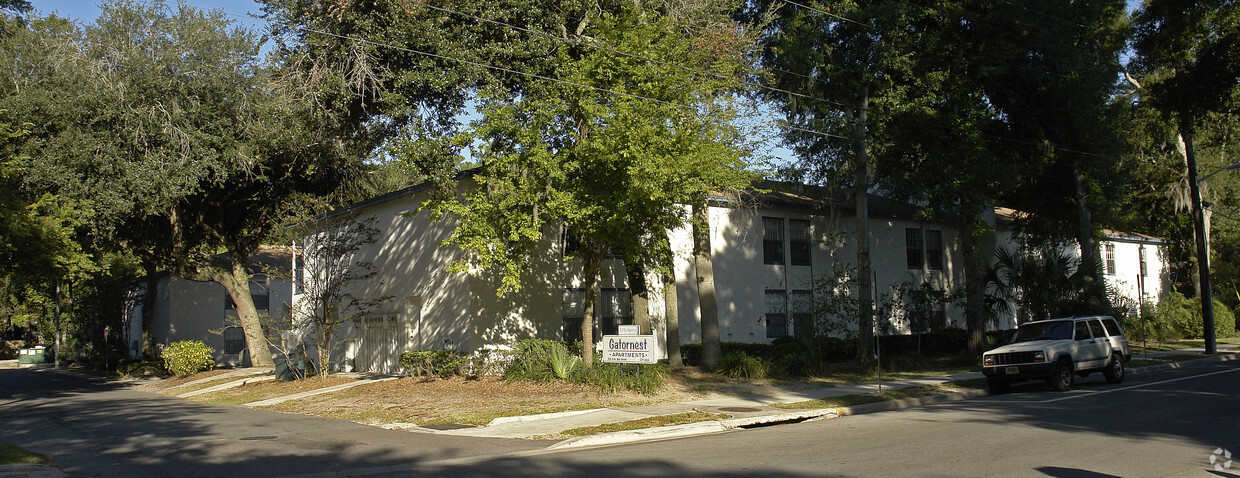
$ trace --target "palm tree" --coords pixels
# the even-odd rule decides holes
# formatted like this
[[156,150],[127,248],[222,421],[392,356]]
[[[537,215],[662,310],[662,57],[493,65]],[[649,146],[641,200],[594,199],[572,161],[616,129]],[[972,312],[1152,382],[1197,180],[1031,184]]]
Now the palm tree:
[[1018,322],[1044,319],[1065,315],[1106,312],[1108,303],[1105,284],[1097,278],[1102,274],[1088,274],[1089,270],[1097,272],[1100,267],[1097,259],[1079,259],[1061,248],[1045,247],[1022,254],[1000,248],[995,253],[996,261],[987,275],[987,284],[995,297],[1002,300],[995,301],[999,307],[1011,312],[1012,304],[1016,303]]

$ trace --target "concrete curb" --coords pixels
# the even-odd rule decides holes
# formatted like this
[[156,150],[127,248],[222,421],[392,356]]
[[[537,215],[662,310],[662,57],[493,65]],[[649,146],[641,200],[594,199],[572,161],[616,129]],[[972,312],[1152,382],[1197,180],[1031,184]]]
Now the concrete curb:
[[981,389],[931,395],[913,398],[888,400],[849,407],[841,407],[837,409],[840,416],[847,416],[865,414],[904,409],[940,403],[957,401],[991,395],[988,391]]
[[194,396],[238,387],[250,383],[274,380],[275,376],[271,375],[266,376],[249,377],[202,389],[175,395],[176,398],[185,398]]
[[248,403],[241,405],[249,408],[274,405],[288,401],[338,391],[370,383],[375,383],[400,378],[398,377],[388,377],[384,378],[371,380],[359,380],[339,385],[317,389],[269,399]]
[[597,409],[580,410],[530,415],[518,416],[498,417],[490,421],[486,426],[488,427],[498,425],[514,423],[519,423],[567,417],[587,414],[607,410],[606,408],[595,408]]
[[574,448],[609,445],[634,442],[686,437],[721,432],[751,426],[815,419],[834,418],[839,416],[836,409],[828,408],[740,418],[707,421],[678,425],[604,433],[573,438],[562,441],[548,447],[547,450],[560,450]]
[[1240,360],[1240,354],[1234,353],[1227,353],[1190,360],[1151,365],[1128,369],[1127,372],[1134,375],[1165,370],[1177,369],[1192,365],[1217,362],[1223,362]]
[[69,476],[60,469],[60,468],[48,465],[26,464],[14,464],[10,465],[0,465],[0,478],[64,478]]

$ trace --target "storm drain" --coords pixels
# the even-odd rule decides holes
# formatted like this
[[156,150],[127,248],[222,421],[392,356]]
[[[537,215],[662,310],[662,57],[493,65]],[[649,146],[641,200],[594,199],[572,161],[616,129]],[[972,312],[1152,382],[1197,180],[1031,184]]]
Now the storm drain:
[[792,418],[768,421],[739,425],[736,427],[743,429],[751,429],[760,428],[779,425],[799,423],[816,417],[795,417]]

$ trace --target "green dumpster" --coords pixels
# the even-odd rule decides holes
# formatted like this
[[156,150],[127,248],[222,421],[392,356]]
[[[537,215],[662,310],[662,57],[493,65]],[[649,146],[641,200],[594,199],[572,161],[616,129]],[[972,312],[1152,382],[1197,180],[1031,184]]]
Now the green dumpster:
[[21,349],[19,353],[19,364],[41,364],[46,362],[46,348],[43,346],[38,346],[34,347]]

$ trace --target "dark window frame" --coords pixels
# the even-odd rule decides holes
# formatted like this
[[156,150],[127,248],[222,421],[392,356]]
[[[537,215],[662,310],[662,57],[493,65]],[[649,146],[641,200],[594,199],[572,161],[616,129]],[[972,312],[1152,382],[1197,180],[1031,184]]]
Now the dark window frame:
[[785,221],[783,217],[770,217],[762,216],[763,228],[763,263],[769,265],[782,265],[786,264],[784,246],[786,234]]
[[811,222],[807,220],[790,219],[788,229],[789,253],[790,257],[789,264],[796,266],[812,266],[812,243]]
[[920,270],[925,267],[924,244],[922,237],[922,233],[920,228],[906,228],[905,242],[906,248],[906,264],[908,269],[913,269]]
[[925,262],[930,270],[943,270],[944,266],[944,249],[942,230],[937,230],[927,229],[925,232],[925,237],[923,241],[923,246],[925,250]]
[[[766,338],[771,339],[789,336],[788,323],[789,316],[788,311],[788,294],[787,290],[768,289],[764,291],[764,299],[767,309],[764,315],[764,319],[766,330]],[[782,310],[771,311],[771,295],[777,295],[781,296],[782,302]]]

